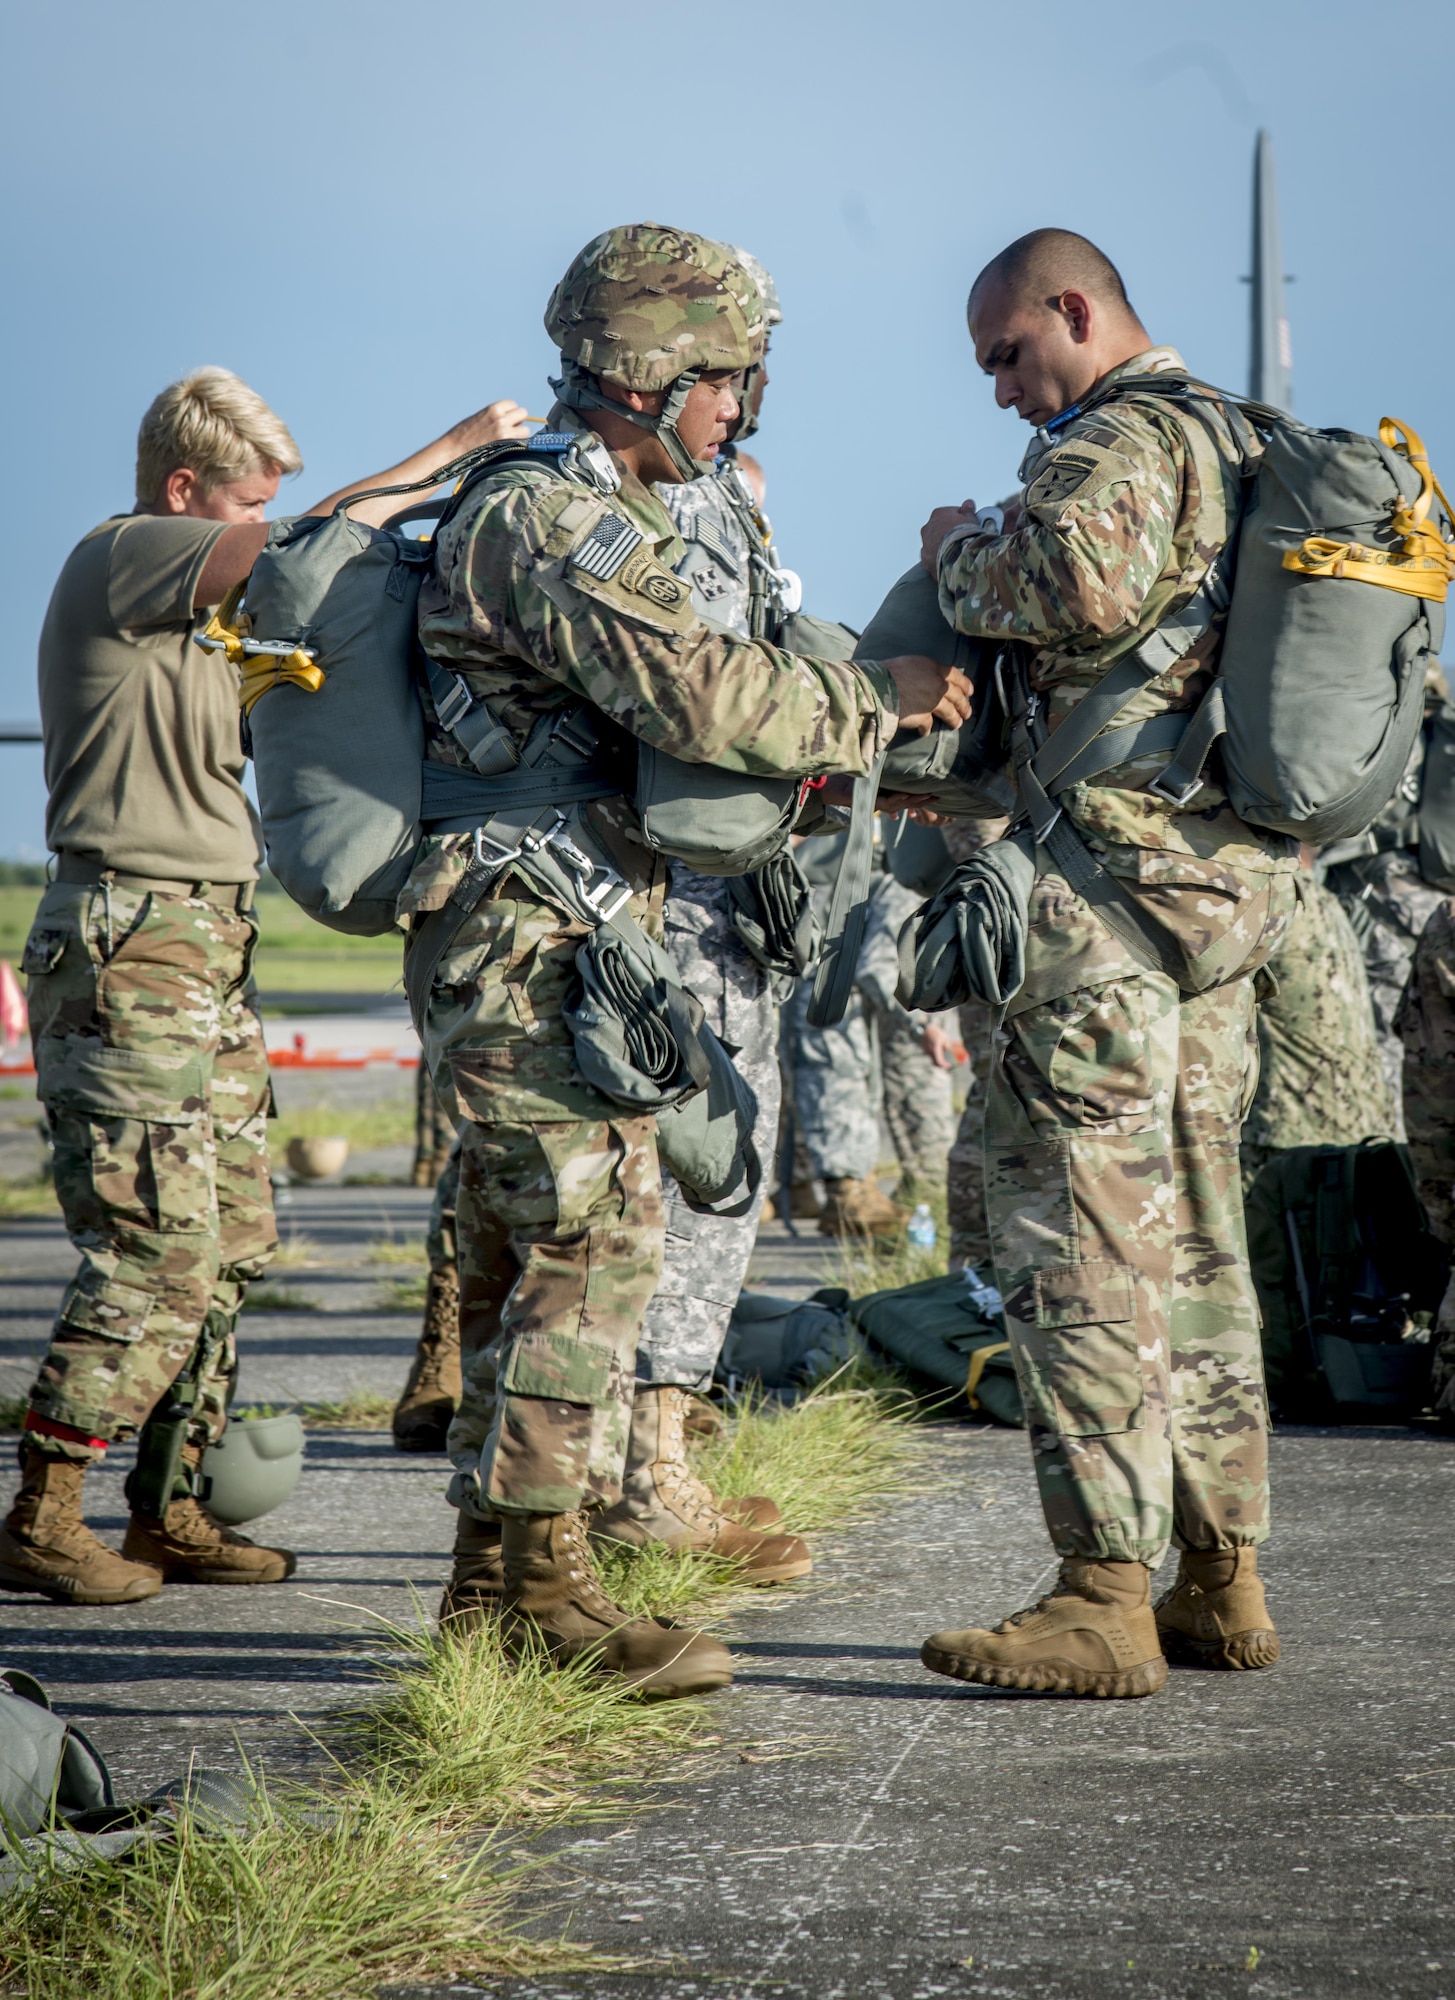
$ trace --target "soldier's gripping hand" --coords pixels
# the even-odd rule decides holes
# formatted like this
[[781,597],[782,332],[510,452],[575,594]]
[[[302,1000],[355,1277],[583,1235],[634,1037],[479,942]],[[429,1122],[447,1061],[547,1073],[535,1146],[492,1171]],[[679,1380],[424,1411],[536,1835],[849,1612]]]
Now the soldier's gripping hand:
[[501,439],[527,437],[526,412],[523,405],[509,398],[495,401],[480,411],[462,420],[440,440],[441,445],[448,445],[450,456],[458,456]]
[[957,728],[970,717],[972,688],[964,672],[924,656],[899,656],[882,663],[898,689],[900,728],[918,735],[928,734],[936,721]]

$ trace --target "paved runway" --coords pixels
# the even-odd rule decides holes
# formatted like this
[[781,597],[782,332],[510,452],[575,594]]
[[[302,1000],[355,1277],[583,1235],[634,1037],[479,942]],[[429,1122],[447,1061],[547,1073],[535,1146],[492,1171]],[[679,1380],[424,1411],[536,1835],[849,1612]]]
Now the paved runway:
[[[1148,1702],[1086,1703],[1017,1698],[935,1679],[918,1666],[918,1640],[933,1627],[999,1616],[1033,1598],[1050,1573],[1022,1434],[948,1426],[935,1431],[923,1491],[902,1495],[872,1523],[825,1539],[810,1587],[769,1593],[730,1628],[740,1677],[716,1705],[724,1747],[631,1820],[556,1836],[550,1925],[666,1966],[643,1977],[507,1985],[515,2000],[620,1994],[622,2000],[862,2000],[981,1995],[1072,2000],[1455,1998],[1455,1650],[1451,1643],[1455,1442],[1407,1431],[1289,1432],[1275,1440],[1277,1532],[1264,1564],[1286,1646],[1283,1664],[1265,1676],[1174,1672],[1166,1693]],[[38,1672],[112,1759],[121,1791],[141,1791],[200,1756],[235,1764],[239,1743],[277,1769],[299,1769],[309,1754],[299,1726],[366,1683],[378,1625],[431,1604],[449,1562],[443,1462],[396,1456],[385,1437],[314,1432],[303,1481],[290,1504],[258,1527],[300,1550],[299,1576],[286,1587],[221,1593],[175,1587],[135,1609],[67,1610],[15,1595],[0,1595],[0,1657]],[[409,1189],[299,1189],[285,1220],[319,1243],[319,1265],[279,1276],[322,1300],[323,1312],[248,1316],[243,1396],[274,1401],[396,1386],[413,1338],[413,1318],[369,1309],[392,1272],[364,1263],[369,1241],[422,1228],[428,1197]],[[72,1259],[56,1224],[8,1225],[0,1236],[0,1392],[22,1387]],[[820,1244],[766,1231],[756,1283],[780,1291],[816,1283]],[[94,1524],[119,1539],[124,1452],[95,1478]]]

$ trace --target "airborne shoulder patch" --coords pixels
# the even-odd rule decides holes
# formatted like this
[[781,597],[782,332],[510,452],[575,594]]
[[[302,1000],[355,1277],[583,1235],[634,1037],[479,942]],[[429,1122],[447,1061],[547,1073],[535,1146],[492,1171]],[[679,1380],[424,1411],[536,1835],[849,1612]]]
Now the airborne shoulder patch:
[[1073,500],[1086,505],[1114,484],[1131,482],[1137,475],[1137,467],[1127,457],[1082,437],[1058,447],[1042,460],[1025,494],[1025,509],[1039,519],[1055,522]]

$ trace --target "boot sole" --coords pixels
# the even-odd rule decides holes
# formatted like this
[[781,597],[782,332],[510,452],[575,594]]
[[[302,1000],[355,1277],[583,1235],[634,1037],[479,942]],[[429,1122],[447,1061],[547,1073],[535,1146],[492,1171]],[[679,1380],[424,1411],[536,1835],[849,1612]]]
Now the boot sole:
[[1156,1694],[1167,1680],[1167,1661],[1161,1656],[1126,1669],[1094,1671],[1075,1667],[1066,1662],[1044,1661],[1017,1667],[990,1663],[943,1651],[927,1642],[921,1648],[921,1661],[927,1669],[965,1682],[1030,1693],[1093,1698],[1135,1698]]
[[1200,1641],[1178,1631],[1158,1631],[1164,1653],[1171,1661],[1211,1670],[1264,1670],[1277,1664],[1281,1649],[1278,1633],[1270,1629],[1238,1633],[1218,1641]]
[[210,1586],[244,1586],[278,1583],[289,1579],[294,1574],[294,1565],[281,1564],[261,1572],[241,1573],[231,1570],[213,1570],[201,1565],[163,1565],[152,1562],[148,1565],[156,1570],[163,1584],[192,1584]]
[[43,1580],[0,1563],[0,1586],[17,1591],[41,1595],[52,1602],[88,1606],[105,1606],[143,1601],[158,1593],[163,1585],[159,1576],[154,1583],[141,1580],[118,1591],[90,1590],[67,1579]]
[[769,1586],[800,1579],[810,1574],[813,1568],[813,1562],[811,1556],[767,1567],[746,1565],[739,1568],[737,1580],[748,1586]]

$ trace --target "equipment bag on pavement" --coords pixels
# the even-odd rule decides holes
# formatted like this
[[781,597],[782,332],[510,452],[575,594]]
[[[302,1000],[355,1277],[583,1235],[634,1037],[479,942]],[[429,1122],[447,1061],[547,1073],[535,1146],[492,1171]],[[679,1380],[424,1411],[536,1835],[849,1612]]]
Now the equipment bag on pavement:
[[872,1343],[913,1375],[964,1394],[972,1413],[1006,1426],[1024,1427],[1025,1417],[997,1290],[970,1268],[908,1286],[877,1292],[851,1302],[848,1311],[855,1326]]
[[1414,1415],[1426,1401],[1431,1355],[1429,1328],[1445,1287],[1448,1258],[1430,1229],[1418,1197],[1407,1148],[1391,1140],[1371,1140],[1355,1146],[1308,1146],[1289,1149],[1266,1162],[1248,1193],[1246,1207],[1250,1259],[1263,1319],[1263,1352],[1270,1402],[1276,1415],[1291,1421],[1357,1421]]

